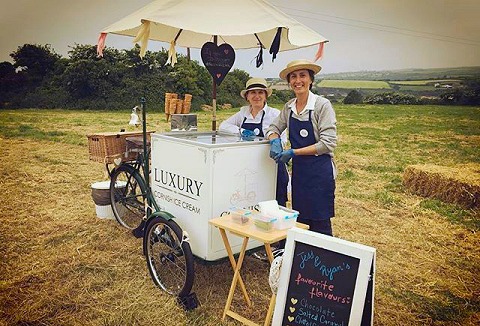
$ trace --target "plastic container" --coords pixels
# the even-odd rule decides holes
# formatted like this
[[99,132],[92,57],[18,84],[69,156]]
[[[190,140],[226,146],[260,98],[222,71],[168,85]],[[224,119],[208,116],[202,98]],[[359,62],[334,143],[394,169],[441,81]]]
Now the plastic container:
[[275,227],[276,229],[283,230],[288,229],[295,226],[299,212],[279,205],[276,200],[270,200],[268,201],[259,202],[260,211],[263,215],[273,217],[271,218],[276,218]]
[[275,224],[275,228],[281,230],[283,230],[291,228],[295,226],[299,213],[300,212],[281,206],[279,206],[280,211],[281,215],[277,216],[277,220]]
[[232,221],[237,222],[235,223],[243,224],[247,223],[252,215],[252,211],[251,211],[247,209],[233,207],[229,209],[229,214],[231,217]]
[[256,214],[252,214],[253,223],[256,228],[262,231],[268,231],[266,232],[273,230],[276,222],[277,222],[277,218],[261,214],[262,213],[254,213]]

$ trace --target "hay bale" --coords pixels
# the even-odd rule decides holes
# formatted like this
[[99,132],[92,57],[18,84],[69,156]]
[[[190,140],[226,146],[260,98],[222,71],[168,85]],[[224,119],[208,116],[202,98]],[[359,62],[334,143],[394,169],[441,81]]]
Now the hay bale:
[[212,112],[213,110],[213,106],[207,105],[208,104],[204,104],[202,105],[201,106],[201,110],[207,112]]
[[403,184],[406,189],[412,193],[417,195],[439,199],[445,202],[457,204],[468,209],[476,209],[480,208],[480,164],[468,164],[450,167],[426,164],[427,165],[415,165],[407,166],[404,172],[403,179]]

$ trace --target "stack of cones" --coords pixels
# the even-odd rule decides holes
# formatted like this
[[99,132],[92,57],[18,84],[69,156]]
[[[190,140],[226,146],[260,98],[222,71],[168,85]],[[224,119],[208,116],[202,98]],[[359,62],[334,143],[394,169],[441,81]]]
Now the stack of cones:
[[[175,113],[176,106],[176,102],[175,102],[178,96],[177,94],[173,93],[165,93],[165,109],[166,119],[168,123],[170,115],[171,114]],[[173,107],[173,112],[171,107],[172,105],[172,103],[175,104],[175,107]]]
[[187,114],[190,113],[191,105],[192,95],[190,94],[185,94],[184,99],[183,107],[182,112],[183,114]]
[[176,105],[175,114],[180,114],[182,113],[183,101],[184,100],[178,99],[177,98]]
[[178,98],[178,94],[174,93],[165,93],[165,107],[166,121],[169,122],[170,115],[175,114],[186,114],[190,113],[191,108],[192,94],[185,94],[184,100]]

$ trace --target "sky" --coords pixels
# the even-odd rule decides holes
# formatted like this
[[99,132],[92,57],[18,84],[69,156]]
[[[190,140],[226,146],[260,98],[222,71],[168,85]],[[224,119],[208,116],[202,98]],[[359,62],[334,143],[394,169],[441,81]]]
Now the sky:
[[[321,65],[323,74],[342,72],[391,70],[417,68],[434,68],[472,66],[480,66],[480,1],[476,0],[278,0],[268,0],[271,4],[328,39],[323,58],[316,62]],[[96,44],[99,32],[106,27],[147,4],[151,0],[0,0],[0,61],[12,61],[10,54],[23,44],[50,44],[57,54],[67,57],[69,48],[75,44]],[[317,50],[316,46],[279,53],[273,64],[267,47],[264,55],[264,65],[260,68],[255,68],[255,56],[259,50],[238,50],[233,68],[241,69],[256,77],[276,77],[289,61],[297,59],[313,59]],[[132,48],[132,38],[108,34],[105,46],[121,49]],[[157,51],[169,45],[159,42],[149,42],[148,50]],[[201,62],[199,49],[191,49],[192,59]],[[177,52],[185,54],[185,49],[179,48]]]

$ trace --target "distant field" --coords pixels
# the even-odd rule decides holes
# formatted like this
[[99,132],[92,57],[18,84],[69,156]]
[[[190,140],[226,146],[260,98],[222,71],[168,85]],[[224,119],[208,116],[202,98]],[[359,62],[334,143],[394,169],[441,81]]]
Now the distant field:
[[480,76],[480,67],[475,67],[440,68],[426,69],[412,69],[376,71],[368,71],[350,72],[326,74],[322,77],[334,80],[342,79],[361,80],[423,80],[444,79],[446,75],[450,78],[455,78],[476,77]]
[[436,80],[424,80],[404,81],[390,81],[390,84],[404,85],[408,85],[417,86],[433,84],[438,83],[442,84],[445,83],[451,83],[449,84],[457,83],[461,82],[461,80],[455,79],[440,79]]
[[415,92],[432,91],[440,91],[445,89],[443,88],[436,88],[432,85],[419,85],[401,84],[397,84],[399,88],[398,90],[401,91],[411,91]]
[[391,89],[390,85],[386,82],[382,81],[355,80],[354,80],[322,80],[318,85],[319,87],[330,88],[336,88],[357,89]]

